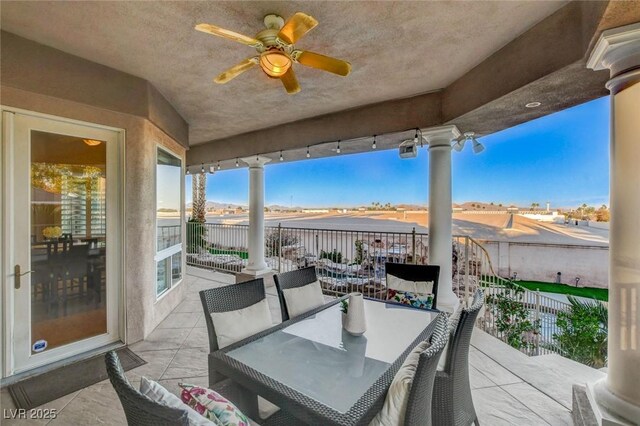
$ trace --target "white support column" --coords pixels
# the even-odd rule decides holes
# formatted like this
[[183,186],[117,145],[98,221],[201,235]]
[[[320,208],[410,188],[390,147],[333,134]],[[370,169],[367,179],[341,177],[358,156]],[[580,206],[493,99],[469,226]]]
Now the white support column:
[[257,276],[272,272],[265,261],[264,210],[264,165],[271,160],[265,157],[256,156],[244,158],[241,160],[249,166],[249,207],[248,264],[242,271],[243,274]]
[[451,164],[451,140],[459,137],[460,133],[456,126],[442,126],[424,130],[423,134],[429,145],[429,203],[428,207],[429,217],[428,229],[429,237],[429,264],[440,265],[440,273],[436,304],[439,309],[452,312],[459,306],[459,300],[452,290],[452,187]]
[[606,84],[611,93],[611,136],[610,181],[611,222],[610,230],[608,348],[608,374],[605,380],[588,385],[588,394],[599,423],[605,425],[623,425],[640,423],[640,194],[640,23],[603,32],[590,57],[588,67],[595,70],[611,69],[611,80]]

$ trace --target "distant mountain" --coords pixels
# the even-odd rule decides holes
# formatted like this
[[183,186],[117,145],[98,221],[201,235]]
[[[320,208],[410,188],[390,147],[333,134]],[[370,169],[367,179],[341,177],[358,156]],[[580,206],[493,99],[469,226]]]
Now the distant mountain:
[[453,204],[454,208],[460,208],[464,210],[471,211],[483,211],[481,210],[490,211],[506,211],[510,207],[516,207],[508,204],[492,203],[477,202],[475,201],[471,201],[460,204]]

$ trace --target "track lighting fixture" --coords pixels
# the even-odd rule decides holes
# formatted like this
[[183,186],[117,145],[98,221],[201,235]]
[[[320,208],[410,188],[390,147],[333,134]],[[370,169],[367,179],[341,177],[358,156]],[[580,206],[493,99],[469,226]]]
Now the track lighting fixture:
[[210,174],[214,174],[215,173],[215,169],[213,165],[213,164],[209,166],[209,170]]
[[306,155],[307,158],[310,158],[311,154],[310,156],[309,146],[307,146],[307,150]]
[[236,157],[235,166],[235,167],[239,167],[239,162],[237,158]]
[[376,135],[373,135],[373,139],[372,146],[371,146],[374,151],[377,147],[376,142]]
[[341,152],[340,145],[340,141],[337,142],[337,147],[336,151],[339,155]]
[[284,160],[282,152],[282,149],[280,152],[279,161],[283,162],[282,161]]
[[203,165],[202,163],[201,169],[201,173],[205,173],[204,163]]
[[220,170],[221,169],[220,162],[219,160],[217,163],[217,170]]
[[186,171],[186,175],[190,175],[190,171],[187,167]]

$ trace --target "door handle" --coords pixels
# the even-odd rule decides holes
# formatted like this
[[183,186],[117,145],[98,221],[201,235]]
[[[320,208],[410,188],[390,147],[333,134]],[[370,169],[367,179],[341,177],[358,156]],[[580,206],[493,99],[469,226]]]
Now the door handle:
[[14,280],[15,284],[14,285],[15,289],[20,289],[21,285],[21,277],[28,274],[32,273],[34,271],[30,270],[25,272],[21,272],[21,268],[20,265],[16,264],[14,268],[14,273],[15,277]]

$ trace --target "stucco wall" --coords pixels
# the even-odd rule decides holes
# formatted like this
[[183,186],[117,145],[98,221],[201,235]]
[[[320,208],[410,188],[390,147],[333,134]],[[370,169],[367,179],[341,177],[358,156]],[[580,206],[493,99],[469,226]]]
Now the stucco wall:
[[125,129],[124,158],[124,218],[125,230],[124,237],[123,276],[124,282],[127,335],[127,343],[132,343],[142,339],[152,331],[155,327],[183,298],[183,286],[179,285],[163,298],[156,302],[155,291],[155,209],[155,156],[156,144],[160,144],[179,154],[184,159],[185,151],[184,147],[147,120],[132,115],[115,112],[80,103],[4,86],[0,86],[0,93],[3,105],[77,120]]
[[561,272],[562,282],[566,284],[575,285],[575,278],[580,277],[579,286],[608,288],[608,263],[609,249],[605,246],[559,245],[549,244],[523,243],[503,241],[482,241],[483,245],[488,251],[494,267],[499,275],[505,277],[511,277],[517,271],[517,277],[524,280],[555,282],[557,272]]

